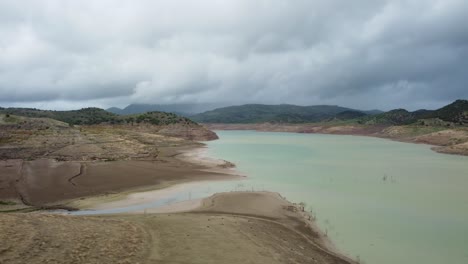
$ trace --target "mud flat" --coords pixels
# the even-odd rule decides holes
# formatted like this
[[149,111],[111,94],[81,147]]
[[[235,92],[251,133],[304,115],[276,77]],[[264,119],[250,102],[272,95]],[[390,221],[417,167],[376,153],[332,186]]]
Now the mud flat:
[[[232,179],[236,177],[233,172],[223,168],[223,163],[203,163],[198,160],[190,160],[197,155],[187,155],[192,151],[199,152],[198,147],[185,147],[166,150],[164,155],[153,161],[129,160],[102,162],[57,161],[52,159],[39,159],[30,161],[24,160],[0,160],[0,168],[2,175],[0,182],[0,201],[11,201],[29,206],[42,207],[71,207],[67,204],[74,199],[96,196],[105,197],[128,192],[159,189],[181,183],[195,181]],[[181,154],[189,156],[179,158]]]
[[[118,213],[168,212],[183,211],[187,211],[195,208],[201,204],[201,198],[211,195],[213,191],[202,194],[198,192],[211,184],[215,184],[223,182],[239,181],[246,177],[236,170],[235,165],[227,161],[210,157],[207,153],[207,147],[192,147],[188,148],[183,148],[171,155],[171,160],[178,161],[181,165],[176,167],[177,174],[158,171],[166,176],[162,181],[136,188],[128,188],[123,191],[117,192],[109,192],[103,195],[99,195],[89,196],[71,200],[67,205],[84,211],[77,212],[78,215]],[[152,171],[142,172],[150,175]],[[194,199],[190,196],[194,190]]]

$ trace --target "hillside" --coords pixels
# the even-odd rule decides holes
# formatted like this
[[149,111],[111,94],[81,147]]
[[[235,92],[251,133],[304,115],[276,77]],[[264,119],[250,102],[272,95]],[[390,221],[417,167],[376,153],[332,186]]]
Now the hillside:
[[217,134],[191,121],[186,123],[172,123],[168,125],[161,125],[165,122],[174,122],[170,120],[158,121],[160,125],[155,125],[148,122],[121,124],[104,124],[84,126],[71,126],[63,122],[48,118],[34,118],[0,114],[0,159],[24,159],[31,160],[43,158],[72,161],[107,160],[119,160],[138,159],[151,160],[158,156],[160,148],[170,146],[185,145],[195,145],[199,144],[193,141],[217,139]]
[[437,110],[419,110],[412,112],[410,112],[404,109],[397,109],[372,116],[369,116],[358,119],[357,122],[361,124],[372,125],[378,124],[381,125],[406,125],[415,123],[419,121],[425,124],[440,125],[468,125],[468,100],[457,100],[454,102]]
[[117,122],[118,116],[101,109],[97,108],[84,108],[79,110],[63,111],[42,110],[31,108],[2,108],[0,111],[1,114],[5,114],[28,117],[35,118],[49,118],[65,122],[71,125],[88,125],[99,124],[105,122]]
[[427,110],[423,109],[411,112],[404,109],[396,109],[386,112],[382,112],[377,110],[365,111],[330,105],[302,106],[282,104],[283,105],[273,105],[251,104],[219,108],[189,117],[193,120],[201,123],[214,124],[245,124],[268,123],[291,124],[316,123],[335,123],[344,124],[342,122],[365,125],[377,125],[382,126],[418,124],[433,126],[447,126],[464,125],[468,124],[468,100],[458,100],[450,104],[439,109],[433,110]]
[[67,126],[98,126],[105,127],[112,126],[116,129],[122,129],[150,133],[154,133],[174,137],[178,137],[190,140],[212,140],[217,138],[215,133],[201,126],[195,122],[187,118],[172,113],[158,112],[150,112],[142,114],[119,116],[98,108],[85,108],[80,110],[66,111],[54,111],[25,108],[2,108],[0,111],[0,123],[2,130],[7,131],[8,136],[0,134],[0,142],[11,134],[16,134],[23,130],[27,133],[31,133],[35,130],[49,129],[51,126],[51,121],[59,122]]
[[308,123],[319,122],[334,119],[346,120],[352,118],[368,115],[366,112],[338,106],[328,105],[302,106],[284,104],[278,105],[247,104],[247,105],[225,107],[192,116],[192,120],[203,123],[262,123],[266,122],[277,123]]
[[445,121],[457,123],[461,125],[464,124],[468,124],[468,100],[457,100],[454,102],[446,106],[436,110],[432,113],[429,115],[433,118],[438,118]]
[[127,115],[121,116],[114,114],[98,108],[84,108],[79,110],[63,111],[59,111],[43,110],[27,108],[0,108],[0,114],[11,115],[35,118],[48,118],[64,122],[73,125],[92,125],[105,123],[110,124],[134,124],[147,123],[155,125],[186,124],[184,125],[198,125],[190,119],[172,113],[160,112],[149,112],[142,114]]
[[416,122],[420,118],[424,116],[416,112],[410,112],[404,109],[396,109],[390,111],[369,117],[364,117],[359,119],[357,123],[362,123],[371,125],[378,124],[395,125],[399,125],[410,124]]

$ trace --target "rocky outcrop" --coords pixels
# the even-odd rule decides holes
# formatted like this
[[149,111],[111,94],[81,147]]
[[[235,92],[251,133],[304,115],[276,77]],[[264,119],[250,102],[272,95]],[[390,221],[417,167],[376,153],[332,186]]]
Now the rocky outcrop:
[[167,126],[166,126],[159,130],[158,133],[159,134],[167,136],[183,138],[188,140],[201,141],[207,141],[219,139],[216,133],[204,127],[199,125],[172,124]]

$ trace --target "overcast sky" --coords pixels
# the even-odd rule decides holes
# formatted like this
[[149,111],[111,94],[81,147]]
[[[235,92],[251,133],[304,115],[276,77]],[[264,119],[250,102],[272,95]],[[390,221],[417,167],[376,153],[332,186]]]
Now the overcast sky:
[[91,106],[105,107],[127,105],[131,103],[193,103],[220,102],[228,104],[250,103],[335,104],[362,109],[389,109],[402,107],[412,110],[422,108],[437,108],[458,98],[468,99],[468,0],[397,0],[393,1],[365,0],[356,1],[336,0],[218,0],[116,1],[112,0],[68,1],[0,0],[0,106],[21,106],[58,109],[70,109]]

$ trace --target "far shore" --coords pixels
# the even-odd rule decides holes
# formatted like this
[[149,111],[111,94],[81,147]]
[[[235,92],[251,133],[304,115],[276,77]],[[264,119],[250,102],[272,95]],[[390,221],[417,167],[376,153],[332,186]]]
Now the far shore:
[[[464,127],[454,128],[414,126],[394,126],[372,125],[348,125],[308,124],[278,124],[264,123],[242,124],[211,124],[205,123],[204,126],[211,130],[251,130],[259,132],[279,132],[294,133],[317,134],[346,135],[364,136],[382,138],[408,143],[432,145],[432,150],[439,153],[468,156],[468,128]],[[421,131],[416,133],[412,130]]]

